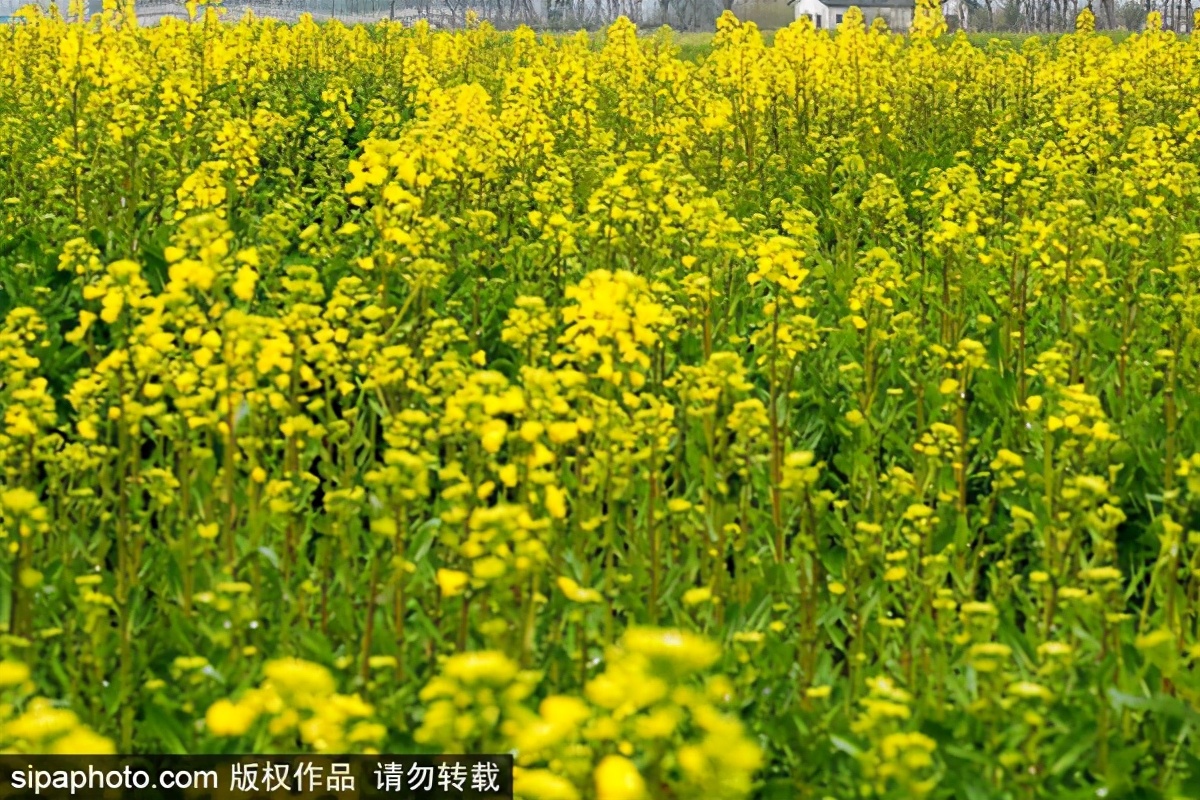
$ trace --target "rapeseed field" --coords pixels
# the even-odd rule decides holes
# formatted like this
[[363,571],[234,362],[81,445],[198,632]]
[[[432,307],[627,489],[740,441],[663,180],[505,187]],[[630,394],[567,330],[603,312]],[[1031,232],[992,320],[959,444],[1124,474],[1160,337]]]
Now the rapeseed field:
[[602,38],[497,31],[470,15],[465,29],[223,19],[218,6],[189,4],[190,18],[139,28],[131,6],[38,13],[0,30],[0,574],[0,750],[33,753],[514,752],[517,796],[531,800],[734,800],[738,798],[1053,798],[1200,797],[1200,42],[1163,31],[1158,16],[1120,43],[1095,33],[1087,9],[1070,36],[979,46],[946,32],[937,4],[919,0],[912,32],[898,36],[850,11],[835,36],[799,21],[771,39],[726,13],[707,56],[684,60],[666,29],[645,37],[622,19]]

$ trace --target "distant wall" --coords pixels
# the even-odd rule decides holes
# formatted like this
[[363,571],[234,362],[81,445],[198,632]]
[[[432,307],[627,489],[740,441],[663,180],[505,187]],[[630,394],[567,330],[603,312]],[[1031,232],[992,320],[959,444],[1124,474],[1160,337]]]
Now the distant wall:
[[762,30],[776,30],[790,25],[795,20],[795,7],[784,0],[750,0],[744,3],[739,2],[734,4],[732,9],[734,14],[743,21],[752,21]]
[[[797,0],[794,13],[797,18],[803,14],[808,14],[817,25],[818,15],[820,18],[819,27],[826,30],[835,30],[839,22],[839,17],[844,17],[852,5],[834,5],[826,6],[817,0]],[[890,30],[898,32],[907,31],[912,22],[912,8],[876,7],[859,7],[867,27],[877,18],[882,18]]]
[[[866,24],[870,24],[876,16],[882,16],[887,24],[890,30],[901,32],[907,31],[912,26],[913,8],[897,8],[881,9],[864,9]],[[868,12],[879,12],[877,13],[866,13]]]

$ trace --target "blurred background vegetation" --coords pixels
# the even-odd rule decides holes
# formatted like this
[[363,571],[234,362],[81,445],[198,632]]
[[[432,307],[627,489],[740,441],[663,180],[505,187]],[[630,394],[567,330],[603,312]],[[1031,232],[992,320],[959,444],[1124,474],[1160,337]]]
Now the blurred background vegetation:
[[[230,16],[236,19],[248,10],[259,16],[294,21],[307,12],[317,19],[338,19],[349,24],[390,18],[411,22],[422,18],[439,28],[461,27],[469,10],[503,30],[525,24],[540,30],[571,31],[582,29],[601,31],[622,15],[647,30],[666,24],[689,35],[680,38],[685,56],[697,57],[708,52],[715,19],[726,10],[770,33],[791,23],[796,17],[795,0],[225,0]],[[1071,31],[1076,14],[1087,6],[1093,9],[1099,29],[1118,40],[1143,27],[1147,15],[1154,10],[1162,15],[1165,29],[1190,34],[1195,0],[1098,0],[1094,3],[1076,0],[943,0],[943,12],[952,32],[963,29],[981,46],[995,37],[1018,46],[1030,35],[1053,35]],[[137,0],[137,13],[142,24],[151,24],[166,16],[186,18],[184,0]],[[0,0],[0,22],[10,18],[27,0]],[[103,0],[88,0],[91,13],[99,13]],[[48,10],[54,0],[39,0],[33,4]]]

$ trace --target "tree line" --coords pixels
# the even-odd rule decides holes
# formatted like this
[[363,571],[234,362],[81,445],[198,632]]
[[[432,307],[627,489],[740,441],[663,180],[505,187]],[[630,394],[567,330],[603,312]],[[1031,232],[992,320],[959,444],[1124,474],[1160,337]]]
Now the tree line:
[[[501,29],[525,24],[544,29],[560,30],[601,29],[623,15],[644,28],[666,24],[680,30],[711,30],[715,19],[725,10],[754,20],[754,11],[772,0],[224,0],[231,13],[248,8],[258,14],[292,21],[307,12],[319,19],[340,19],[349,23],[388,19],[407,21],[425,19],[438,28],[462,26],[469,10]],[[1161,13],[1164,28],[1181,33],[1191,33],[1198,0],[950,0],[944,0],[944,13],[952,28],[976,32],[1055,33],[1073,30],[1075,18],[1084,7],[1092,8],[1098,30],[1141,30],[1149,13]],[[149,22],[164,15],[183,15],[183,0],[144,0],[138,3],[139,15]],[[98,12],[101,0],[91,0]],[[773,0],[782,5],[792,5],[786,0]],[[21,0],[6,0],[21,6]]]

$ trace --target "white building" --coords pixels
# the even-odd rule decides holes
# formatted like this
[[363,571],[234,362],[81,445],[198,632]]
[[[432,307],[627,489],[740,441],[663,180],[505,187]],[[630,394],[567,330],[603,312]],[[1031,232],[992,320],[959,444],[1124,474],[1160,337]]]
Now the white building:
[[912,22],[914,5],[912,0],[858,0],[854,2],[840,2],[840,0],[796,0],[794,5],[796,18],[809,17],[817,29],[835,30],[851,6],[857,6],[862,12],[866,25],[870,25],[874,19],[881,17],[887,24],[889,29],[898,32],[907,31]]

